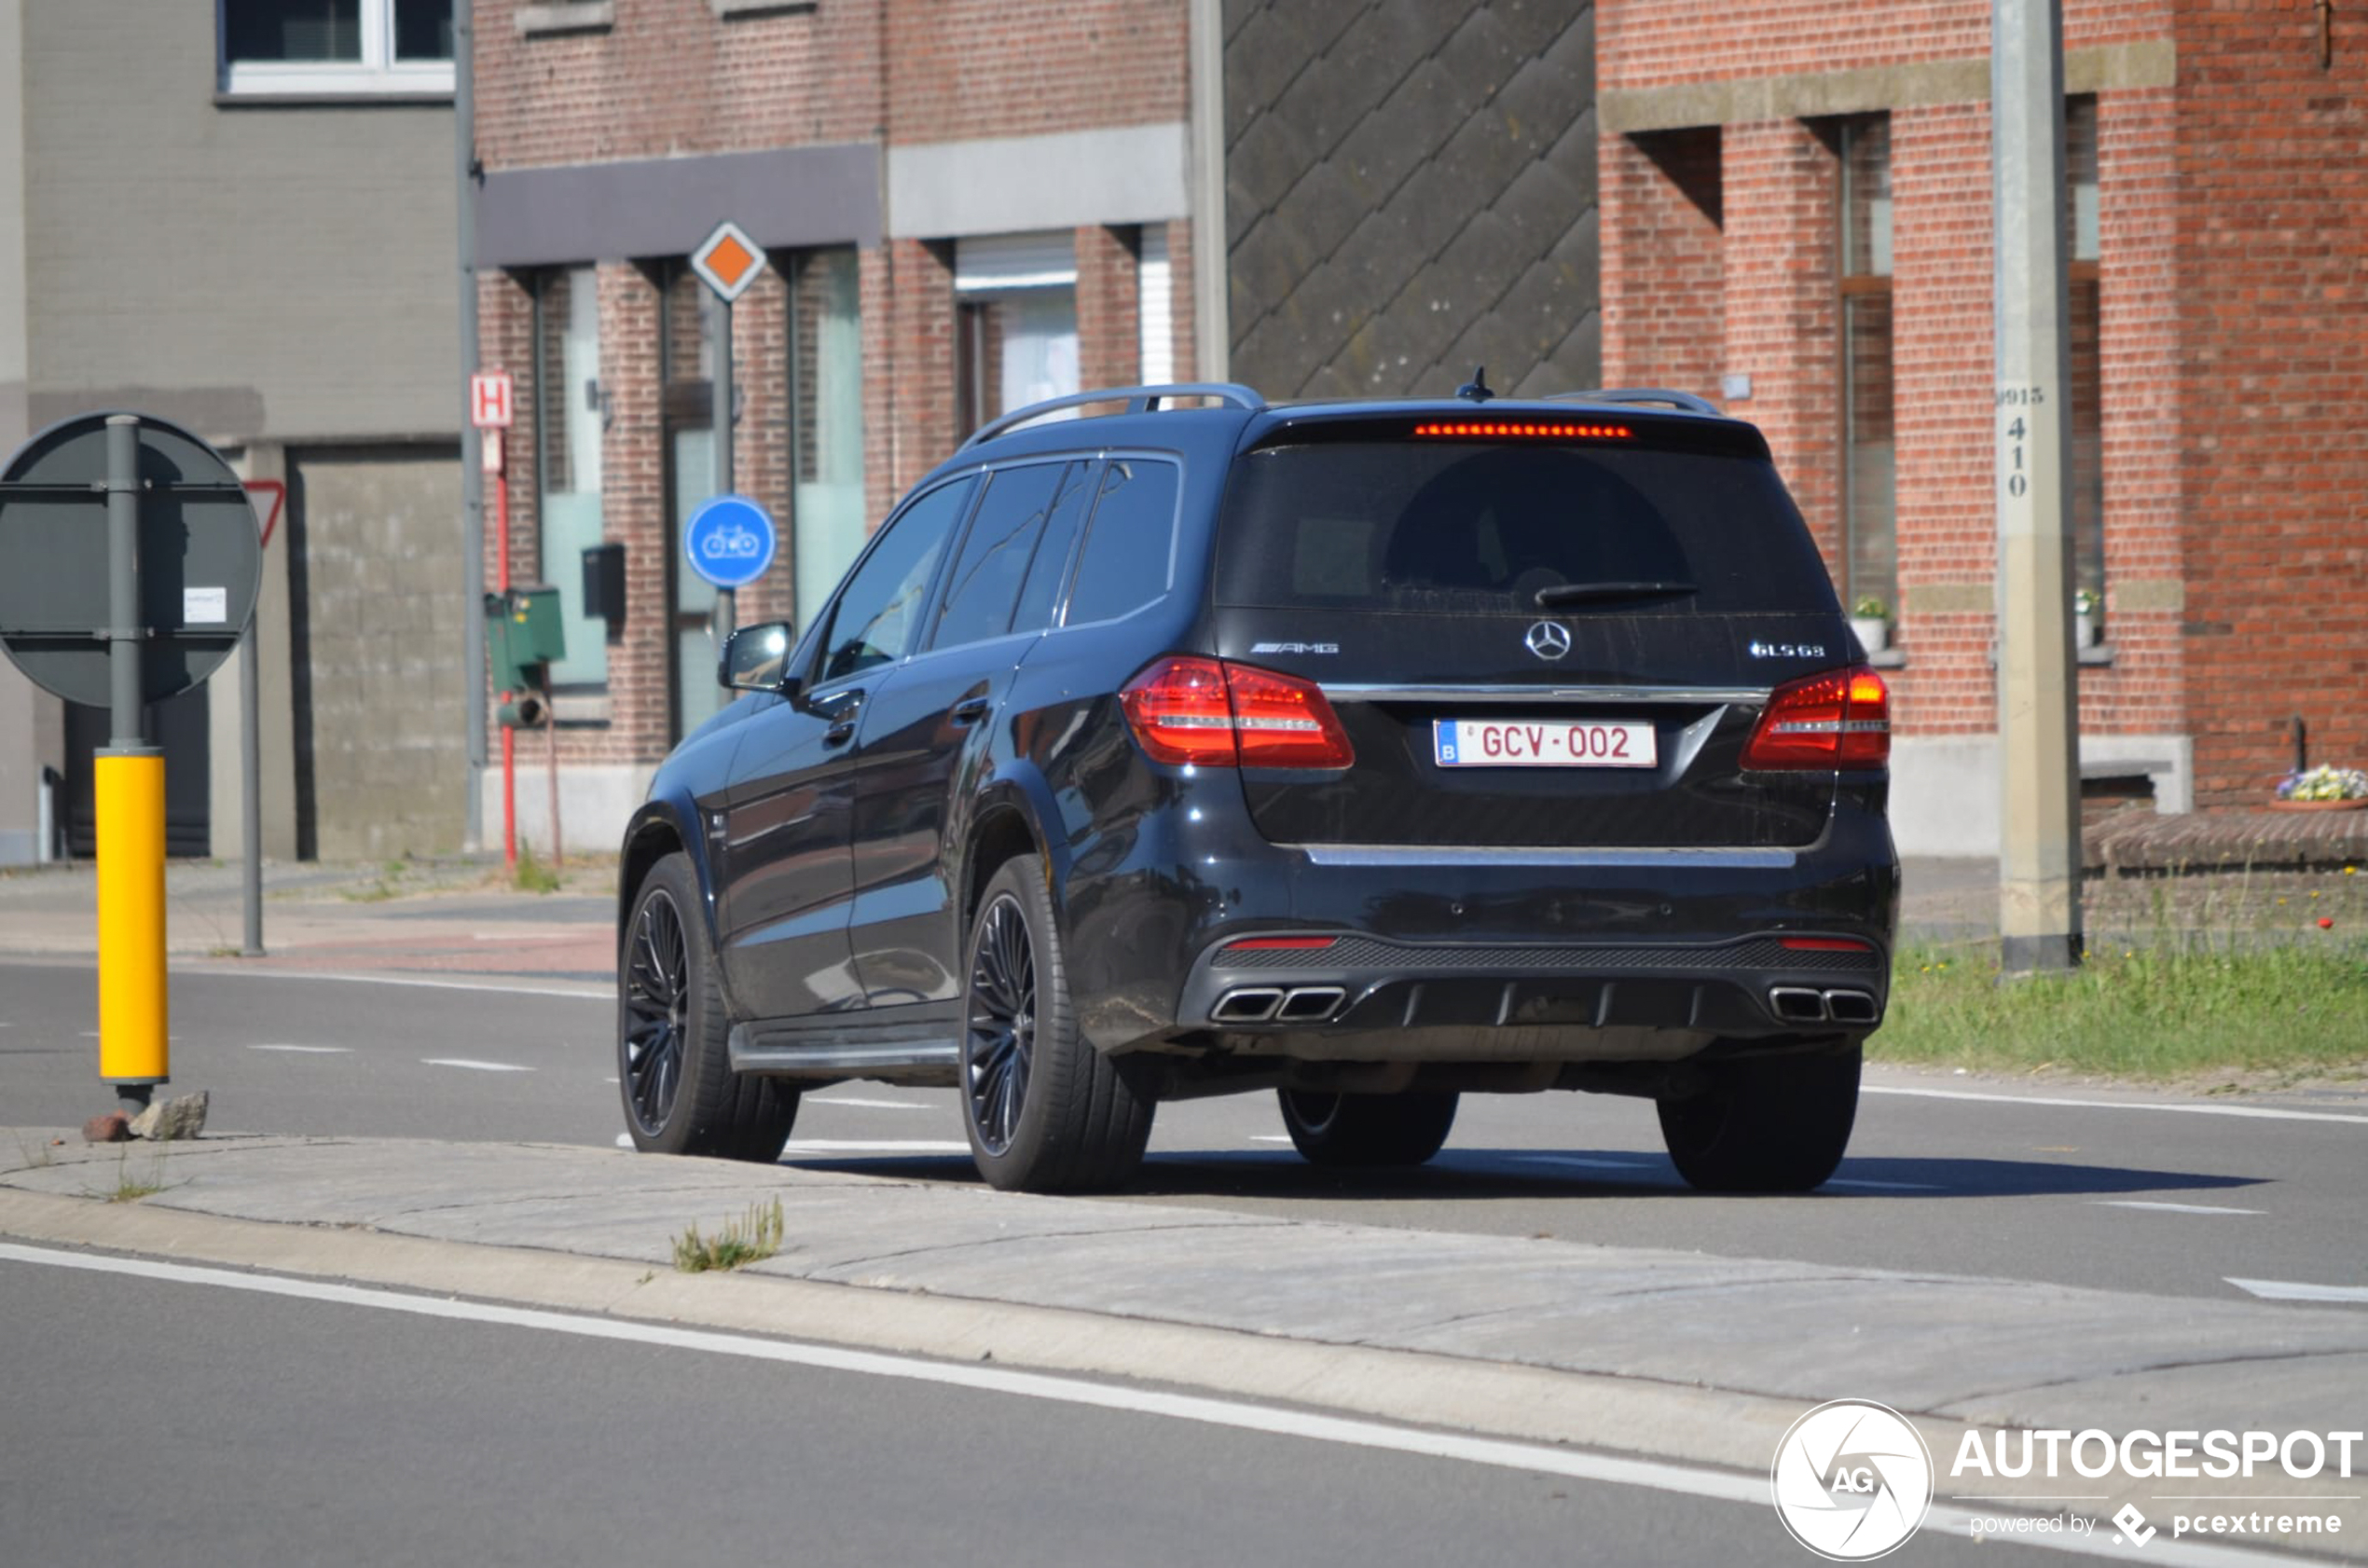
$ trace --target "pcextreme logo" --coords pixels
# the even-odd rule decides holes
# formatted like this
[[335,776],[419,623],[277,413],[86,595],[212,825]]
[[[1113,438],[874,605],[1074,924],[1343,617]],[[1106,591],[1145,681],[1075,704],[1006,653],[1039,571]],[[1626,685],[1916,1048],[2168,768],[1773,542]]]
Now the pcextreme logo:
[[1934,1464],[1918,1430],[1893,1410],[1873,1402],[1844,1398],[1818,1406],[1796,1422],[1780,1441],[1769,1479],[1775,1506],[1786,1528],[1806,1549],[1833,1561],[1859,1561],[1882,1557],[1907,1540],[1923,1521],[1933,1497]]

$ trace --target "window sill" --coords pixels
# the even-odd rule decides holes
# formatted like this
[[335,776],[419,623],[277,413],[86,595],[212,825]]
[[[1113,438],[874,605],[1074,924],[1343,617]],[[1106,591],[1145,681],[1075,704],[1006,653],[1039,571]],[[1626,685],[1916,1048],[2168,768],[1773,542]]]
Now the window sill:
[[819,0],[709,0],[713,14],[720,21],[768,15],[812,13],[817,7]]
[[553,0],[549,3],[521,5],[515,13],[516,31],[522,36],[534,37],[609,31],[614,23],[614,0]]
[[2101,642],[2092,646],[2076,650],[2076,663],[2082,667],[2112,667],[2115,661],[2115,648],[2111,642]]
[[213,101],[215,107],[227,109],[299,109],[331,107],[396,108],[412,107],[451,107],[456,100],[452,90],[328,90],[216,91]]
[[1866,661],[1871,667],[1880,669],[1893,669],[1905,667],[1907,662],[1906,653],[1899,649],[1887,647],[1883,650],[1869,654]]

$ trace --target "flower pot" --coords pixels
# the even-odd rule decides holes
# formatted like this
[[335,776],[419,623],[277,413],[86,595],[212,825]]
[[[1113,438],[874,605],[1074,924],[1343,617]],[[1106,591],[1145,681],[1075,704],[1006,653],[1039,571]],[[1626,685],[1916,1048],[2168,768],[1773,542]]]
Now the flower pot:
[[2317,811],[2368,809],[2368,798],[2329,800],[2273,800],[2268,803],[2270,809],[2288,811]]
[[1865,653],[1871,655],[1883,652],[1888,646],[1889,622],[1883,617],[1852,615],[1850,619],[1850,623]]
[[2075,645],[2077,649],[2088,649],[2096,646],[2099,640],[2099,628],[2097,617],[2093,612],[2076,612],[2074,617]]

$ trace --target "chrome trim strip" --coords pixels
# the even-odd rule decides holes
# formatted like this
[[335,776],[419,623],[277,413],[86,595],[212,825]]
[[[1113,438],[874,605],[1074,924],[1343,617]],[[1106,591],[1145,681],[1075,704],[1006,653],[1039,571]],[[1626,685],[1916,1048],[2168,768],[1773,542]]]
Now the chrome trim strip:
[[1315,865],[1370,868],[1498,868],[1786,869],[1797,864],[1797,851],[1779,848],[1567,849],[1321,845],[1302,845],[1295,846]]
[[1369,701],[1412,701],[1431,703],[1691,703],[1764,706],[1772,696],[1772,688],[1700,688],[1617,685],[1572,687],[1526,684],[1441,684],[1416,686],[1325,682],[1320,687],[1327,698]]

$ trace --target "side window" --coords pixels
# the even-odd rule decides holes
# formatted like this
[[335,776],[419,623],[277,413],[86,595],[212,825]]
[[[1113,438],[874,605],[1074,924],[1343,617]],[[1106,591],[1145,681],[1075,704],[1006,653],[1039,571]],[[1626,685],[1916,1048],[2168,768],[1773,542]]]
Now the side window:
[[943,648],[999,637],[1012,626],[1014,603],[1051,509],[1079,465],[1055,461],[1004,469],[992,474],[951,573],[930,647]]
[[923,603],[940,559],[976,485],[968,478],[943,486],[918,499],[886,525],[886,531],[851,577],[833,611],[831,624],[824,636],[820,681],[828,682],[905,656],[916,640]]
[[1017,600],[1012,625],[1020,628],[1044,628],[1052,624],[1078,536],[1081,530],[1098,468],[1094,462],[1073,463],[1064,481],[1038,544]]
[[1166,590],[1178,491],[1178,469],[1170,461],[1137,459],[1112,459],[1107,466],[1069,598],[1066,624],[1074,625],[1122,616],[1157,599]]

